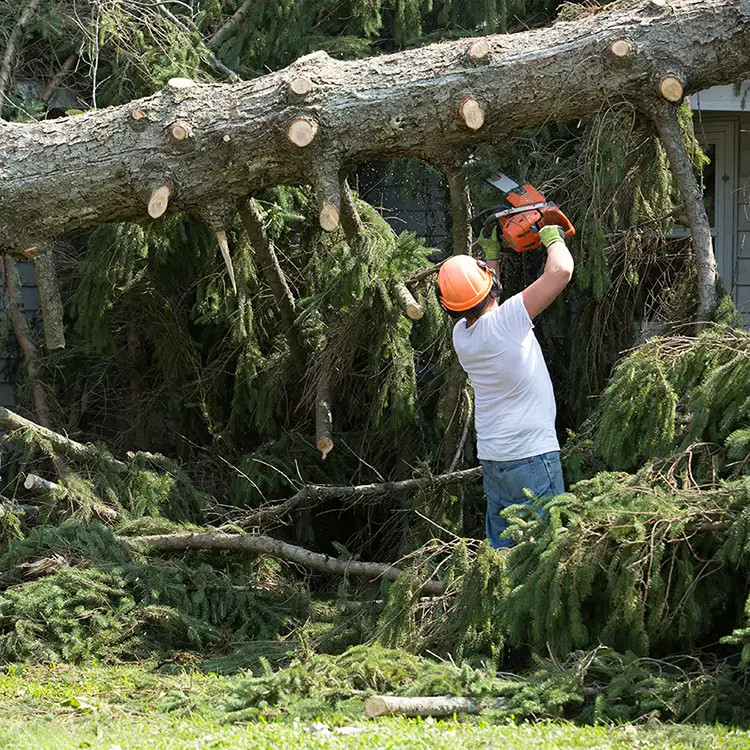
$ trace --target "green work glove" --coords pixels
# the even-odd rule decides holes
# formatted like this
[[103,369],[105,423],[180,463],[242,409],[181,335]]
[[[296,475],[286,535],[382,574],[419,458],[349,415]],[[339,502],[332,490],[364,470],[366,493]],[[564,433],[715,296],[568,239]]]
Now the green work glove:
[[480,233],[480,235],[477,242],[484,252],[486,260],[490,260],[494,261],[499,260],[501,252],[501,247],[497,235],[497,226],[493,230],[492,234],[489,238],[485,237]]
[[563,240],[564,242],[564,233],[561,227],[554,225],[546,225],[539,232],[540,239],[547,249],[553,242]]

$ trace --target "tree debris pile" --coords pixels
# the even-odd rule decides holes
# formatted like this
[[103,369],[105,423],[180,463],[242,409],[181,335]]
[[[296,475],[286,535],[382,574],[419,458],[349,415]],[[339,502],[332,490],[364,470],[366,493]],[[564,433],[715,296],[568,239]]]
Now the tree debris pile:
[[311,719],[334,711],[350,719],[363,717],[363,698],[375,695],[414,697],[427,696],[467,697],[487,720],[494,721],[552,718],[563,718],[580,722],[628,722],[644,716],[667,721],[724,722],[735,726],[746,724],[750,708],[745,675],[725,664],[691,658],[667,660],[647,659],[601,647],[593,650],[576,652],[562,662],[542,658],[524,676],[485,668],[473,668],[374,646],[354,646],[339,656],[304,655],[282,670],[273,672],[266,663],[255,676],[238,679],[227,700],[228,720],[271,719],[287,715]]

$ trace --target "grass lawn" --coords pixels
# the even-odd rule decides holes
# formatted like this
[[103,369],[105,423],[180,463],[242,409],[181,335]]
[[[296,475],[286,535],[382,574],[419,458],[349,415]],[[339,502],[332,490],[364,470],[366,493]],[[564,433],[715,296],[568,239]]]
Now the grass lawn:
[[750,747],[750,733],[721,727],[656,726],[578,727],[564,723],[490,725],[480,720],[466,722],[393,719],[346,722],[336,716],[315,721],[295,721],[292,715],[284,722],[232,724],[223,721],[222,699],[233,679],[191,672],[168,676],[140,667],[10,667],[0,668],[0,747],[17,749],[100,748],[108,750],[179,748],[251,748],[259,750],[282,748],[315,748],[460,750],[464,748],[552,749],[643,750],[675,748],[746,750]]

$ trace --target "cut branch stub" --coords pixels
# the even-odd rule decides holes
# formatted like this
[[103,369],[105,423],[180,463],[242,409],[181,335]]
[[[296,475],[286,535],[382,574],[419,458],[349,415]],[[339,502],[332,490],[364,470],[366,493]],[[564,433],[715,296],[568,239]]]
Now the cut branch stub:
[[286,132],[288,140],[298,147],[306,147],[315,139],[318,130],[318,126],[316,122],[305,118],[296,118],[287,125]]
[[423,309],[406,286],[406,285],[395,280],[392,285],[394,295],[404,313],[412,320],[420,320],[423,316]]
[[669,101],[675,103],[681,102],[684,96],[684,84],[680,78],[674,75],[669,75],[662,78],[659,83],[659,91],[662,96]]
[[629,39],[625,37],[619,37],[612,42],[610,46],[610,50],[613,55],[620,58],[625,57],[631,52],[631,44]]
[[171,139],[176,142],[182,142],[193,137],[193,130],[190,124],[183,120],[177,120],[169,126],[169,134]]
[[461,103],[459,110],[462,120],[468,128],[475,131],[480,129],[483,125],[485,120],[484,112],[480,103],[475,99],[467,97]]
[[164,185],[153,190],[148,201],[148,213],[150,217],[156,219],[163,215],[167,209],[171,190],[170,186]]
[[192,88],[196,86],[196,82],[190,79],[178,77],[168,79],[167,86],[168,87],[176,90]]
[[338,170],[326,168],[316,170],[315,186],[319,210],[319,222],[322,229],[329,232],[336,230],[339,226],[341,205],[341,189]]
[[130,112],[129,119],[129,123],[132,128],[137,131],[141,131],[145,129],[149,122],[147,110],[140,106],[135,106]]
[[331,390],[327,377],[318,387],[316,397],[316,447],[321,452],[323,461],[334,446],[334,442],[332,436],[332,421],[331,398]]
[[489,42],[484,39],[480,39],[471,43],[467,50],[467,58],[472,63],[488,62],[490,58],[491,48]]
[[237,294],[237,289],[231,256],[230,255],[227,235],[225,230],[222,229],[215,232],[222,256],[229,275],[231,284],[235,295]]
[[301,98],[304,97],[312,91],[313,85],[311,80],[306,76],[301,75],[293,78],[289,83],[289,94],[297,98]]

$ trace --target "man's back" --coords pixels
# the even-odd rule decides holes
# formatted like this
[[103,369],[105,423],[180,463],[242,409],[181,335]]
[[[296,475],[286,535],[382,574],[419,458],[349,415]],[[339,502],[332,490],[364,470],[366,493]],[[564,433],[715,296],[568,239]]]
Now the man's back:
[[560,450],[554,427],[556,408],[551,380],[521,293],[494,309],[482,315],[468,329],[464,318],[453,329],[453,341],[460,363],[468,375],[474,388],[479,459],[507,461]]

